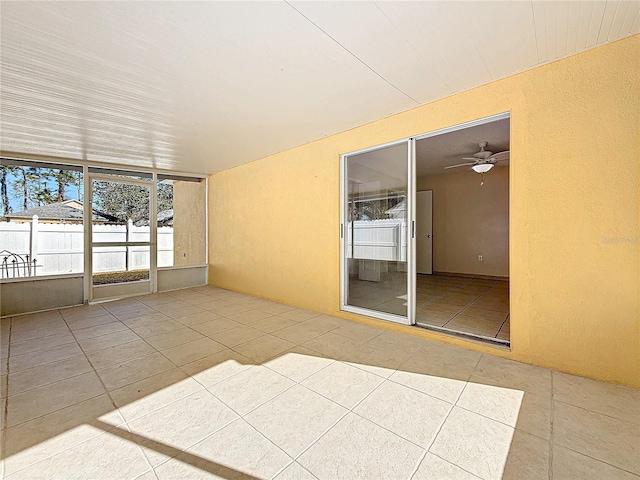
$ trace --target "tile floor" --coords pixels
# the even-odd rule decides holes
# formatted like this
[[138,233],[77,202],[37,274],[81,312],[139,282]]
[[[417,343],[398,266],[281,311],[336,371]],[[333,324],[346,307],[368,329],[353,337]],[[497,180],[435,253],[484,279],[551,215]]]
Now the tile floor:
[[464,278],[441,275],[419,275],[417,277],[417,300],[416,323],[439,327],[452,331],[477,335],[488,338],[494,338],[508,343],[510,338],[509,303],[509,282],[476,278]]
[[2,476],[8,479],[214,478],[233,479],[496,479],[638,479],[640,475],[640,392],[506,360],[207,286],[2,320],[2,403]]

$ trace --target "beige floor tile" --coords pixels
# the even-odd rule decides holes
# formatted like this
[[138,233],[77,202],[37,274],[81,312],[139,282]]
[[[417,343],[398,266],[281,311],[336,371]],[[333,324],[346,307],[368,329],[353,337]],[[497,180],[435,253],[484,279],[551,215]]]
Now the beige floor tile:
[[227,306],[221,307],[213,311],[218,315],[227,316],[247,311],[254,309],[254,307],[250,305],[236,304]]
[[159,352],[98,370],[96,371],[105,385],[108,391],[114,390],[130,384],[175,368],[175,365],[160,353]]
[[550,445],[548,441],[522,431],[515,430],[511,444],[505,467],[502,476],[502,480],[535,480],[549,478],[550,464]]
[[69,479],[79,479],[100,478],[104,477],[106,471],[111,478],[131,478],[148,470],[148,464],[141,450],[137,445],[111,433],[104,433],[18,472],[6,478],[45,479],[49,479],[53,473],[60,478]]
[[457,291],[452,291],[447,293],[438,299],[438,302],[443,302],[441,303],[461,306],[465,306],[476,300],[478,298],[477,295],[469,294],[462,293]]
[[87,353],[87,357],[95,369],[99,369],[118,364],[130,360],[152,354],[157,351],[142,340],[135,341],[119,345],[93,352]]
[[38,339],[48,336],[65,334],[69,333],[69,329],[65,323],[61,322],[53,326],[47,326],[35,328],[28,328],[22,329],[12,328],[11,338],[12,342],[21,342],[29,340]]
[[117,318],[105,310],[103,315],[87,318],[88,319],[80,318],[73,320],[66,320],[68,326],[71,331],[75,331],[106,324],[111,323],[118,320]]
[[75,321],[83,319],[101,316],[108,313],[101,305],[97,304],[92,304],[60,309],[59,312],[67,321]]
[[165,321],[170,319],[169,317],[158,312],[153,313],[127,320],[122,320],[122,322],[130,328],[140,327],[145,325],[149,325],[161,321]]
[[228,306],[234,305],[234,303],[228,300],[220,299],[212,299],[209,296],[209,301],[201,304],[201,308],[214,312],[220,308]]
[[500,479],[506,464],[513,435],[514,429],[503,424],[460,408],[455,407],[445,421],[432,446],[430,452],[459,467],[484,479]]
[[293,458],[297,457],[301,453],[342,417],[348,410],[300,385],[296,385],[249,413],[243,418],[252,426]]
[[321,315],[319,312],[309,310],[299,309],[290,310],[283,312],[279,313],[278,316],[298,322],[305,321],[315,318]]
[[228,318],[222,317],[200,324],[194,325],[190,328],[200,333],[209,337],[224,331],[243,326],[243,325],[235,321]]
[[479,414],[513,427],[515,427],[518,420],[525,393],[520,390],[473,382],[468,382],[455,405]]
[[319,315],[303,322],[303,324],[312,325],[317,328],[324,329],[325,332],[328,332],[343,326],[351,324],[353,322],[328,315]]
[[92,371],[93,370],[91,366],[84,355],[78,355],[61,361],[43,365],[15,373],[9,375],[9,395],[15,395],[36,388],[50,384],[75,376]]
[[474,375],[470,380],[457,403],[461,407],[537,436],[549,440],[551,429],[551,398],[543,397],[516,389],[506,388]]
[[138,302],[138,305],[129,309],[119,310],[112,311],[111,313],[123,322],[137,318],[150,315],[157,313],[157,310]]
[[467,307],[463,312],[464,314],[477,317],[485,318],[491,320],[500,321],[504,321],[506,317],[506,313],[474,307]]
[[177,319],[181,323],[187,326],[193,326],[202,324],[223,318],[225,318],[221,316],[209,311],[204,312],[196,313],[189,315],[183,316]]
[[204,386],[208,387],[216,383],[226,379],[254,365],[252,361],[232,350],[226,349],[193,362],[181,366],[181,370],[190,375],[198,382]]
[[173,347],[168,349],[162,350],[162,354],[168,358],[174,363],[179,366],[193,362],[225,349],[223,345],[208,338],[204,337],[197,340]]
[[70,343],[47,349],[20,355],[11,355],[9,360],[10,372],[15,373],[42,365],[59,361],[79,355],[82,355],[82,351],[77,343]]
[[97,337],[77,341],[82,348],[87,353],[138,340],[140,340],[139,336],[130,330],[129,329]]
[[408,478],[417,465],[424,451],[418,447],[369,421],[351,413],[345,417],[317,442],[297,459],[300,464],[318,478],[355,480],[360,479],[393,479]]
[[555,401],[553,408],[553,427],[552,440],[555,445],[565,447],[604,462],[621,469],[640,475],[640,428],[636,425],[570,405]]
[[203,338],[203,335],[190,328],[181,328],[183,329],[176,330],[155,336],[146,338],[145,341],[158,350],[162,350],[180,345]]
[[316,480],[318,479],[300,465],[298,463],[294,462],[287,467],[273,479],[275,480]]
[[184,325],[177,321],[172,319],[168,319],[155,322],[151,324],[134,327],[131,328],[136,334],[143,338],[146,338],[170,332],[184,328]]
[[608,464],[559,446],[554,444],[553,450],[552,472],[554,480],[638,480],[638,476],[632,474],[614,467]]
[[371,373],[340,362],[334,362],[300,383],[304,386],[341,405],[346,408],[351,409],[356,405],[385,380],[381,377]]
[[129,421],[149,413],[198,391],[204,387],[176,368],[128,385],[110,392],[110,395],[124,418]]
[[261,311],[275,315],[290,311],[295,309],[295,307],[283,304],[271,302],[271,305],[260,306],[258,309]]
[[[31,353],[36,351],[43,350],[70,343],[75,343],[76,341],[71,332],[67,332],[62,334],[48,336],[36,339],[29,340],[22,342],[11,342],[11,355],[14,356]],[[6,358],[6,354],[5,356],[2,358]]]
[[199,305],[207,303],[211,301],[211,299],[209,296],[195,292],[190,290],[188,295],[183,295],[180,299],[185,302],[194,305]]
[[354,322],[343,326],[331,331],[332,334],[338,334],[357,341],[363,343],[371,340],[382,333],[382,329],[377,328]]
[[464,309],[464,303],[463,305],[448,303],[445,302],[445,297],[441,297],[436,300],[424,305],[421,309],[428,311],[435,311],[447,313],[452,314],[456,314]]
[[[128,423],[131,432],[146,438],[141,443],[152,466],[156,466],[198,442],[238,418],[237,414],[223,404],[206,390],[202,389],[198,391]],[[162,448],[167,446],[172,448]]]
[[411,480],[477,480],[478,477],[469,473],[457,466],[446,461],[431,453],[427,453]]
[[190,316],[196,314],[204,313],[206,311],[200,306],[191,305],[184,302],[179,306],[177,301],[176,304],[170,304],[164,305],[157,307],[164,314],[172,318],[172,319],[179,320],[185,317]]
[[493,384],[495,384],[510,388],[521,390],[545,397],[551,397],[551,371],[547,369],[509,360],[503,359],[491,355],[483,354],[474,372],[477,376],[491,380]]
[[463,314],[459,314],[444,325],[444,328],[457,331],[486,337],[495,338],[499,331],[503,321],[492,320],[481,317],[476,317]]
[[7,427],[11,427],[85,400],[106,393],[95,373],[89,372],[19,394],[12,396],[8,406]]
[[313,351],[298,346],[264,363],[264,366],[296,382],[299,382],[334,362],[335,360],[327,358]]
[[153,308],[157,306],[173,303],[174,299],[175,298],[170,296],[165,293],[157,293],[155,294],[148,294],[135,298],[140,302],[144,304]]
[[[0,375],[0,398],[4,399],[7,395],[7,381],[8,375]],[[0,416],[4,417],[4,415],[0,415]]]
[[357,340],[330,332],[329,332],[305,342],[302,346],[311,350],[316,351],[324,355],[338,359],[344,356],[349,352],[354,350],[365,342],[361,339]]
[[103,335],[109,334],[128,329],[128,327],[119,321],[114,321],[109,323],[78,329],[74,331],[74,335],[78,341],[89,338],[96,337]]
[[274,335],[298,345],[302,344],[325,333],[326,333],[325,329],[319,326],[317,327],[311,324],[307,324],[305,321],[273,332]]
[[[396,434],[426,449],[430,446],[438,431],[452,407],[451,404],[396,383],[390,382],[384,382],[357,406],[353,411],[358,414]],[[411,411],[411,415],[406,414]]]
[[246,311],[229,315],[226,317],[236,322],[250,325],[257,322],[273,317],[273,314],[256,309]]
[[444,312],[430,309],[429,306],[432,304],[427,304],[417,309],[416,318],[416,323],[425,323],[429,325],[441,326],[447,323],[456,313],[450,312]]
[[120,425],[125,422],[113,405],[107,395],[100,395],[8,429],[7,433],[5,472],[9,474],[26,467],[98,435],[104,431],[88,425],[96,419],[106,424]]
[[640,391],[585,378],[553,371],[554,381],[554,399],[566,403],[640,425]]
[[[170,460],[156,468],[156,474],[160,480],[172,478],[207,479],[213,478],[247,480],[262,478],[271,478],[291,462],[291,458],[261,435],[242,419],[239,419],[195,445],[174,459]],[[228,448],[231,444],[235,448]]]
[[250,324],[252,327],[260,330],[264,332],[269,333],[294,325],[296,325],[300,322],[279,316],[272,316],[267,318],[254,322]]
[[210,335],[210,338],[230,348],[232,348],[236,346],[262,336],[266,334],[264,332],[248,326],[241,326],[239,327],[233,328]]
[[267,334],[239,345],[233,347],[234,350],[258,364],[260,364],[268,360],[280,355],[296,346],[295,344],[271,335]]
[[276,373],[262,366],[253,366],[209,387],[207,389],[228,406],[241,415],[245,414],[276,396],[294,384],[291,380]]
[[391,375],[403,364],[411,357],[411,353],[405,350],[382,348],[367,343],[361,346],[356,350],[349,352],[343,356],[342,361],[351,365],[365,370],[380,376],[387,378]]

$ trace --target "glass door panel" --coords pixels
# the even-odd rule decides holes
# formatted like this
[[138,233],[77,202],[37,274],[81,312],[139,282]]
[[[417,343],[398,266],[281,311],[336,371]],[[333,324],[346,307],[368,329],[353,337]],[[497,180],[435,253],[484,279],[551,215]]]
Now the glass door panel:
[[92,219],[91,224],[91,263],[93,298],[108,298],[112,296],[135,293],[148,293],[150,289],[151,238],[150,215],[151,186],[142,180],[121,179],[111,180],[104,178],[91,178]]
[[343,189],[344,206],[343,241],[344,260],[343,303],[347,310],[351,307],[361,308],[392,315],[388,319],[408,323],[408,165],[409,143],[405,141],[397,144],[346,156],[344,160]]

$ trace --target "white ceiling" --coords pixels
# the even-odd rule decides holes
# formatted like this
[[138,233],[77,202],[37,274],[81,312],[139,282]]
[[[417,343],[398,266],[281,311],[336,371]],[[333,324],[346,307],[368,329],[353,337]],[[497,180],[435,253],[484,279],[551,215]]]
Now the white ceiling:
[[212,173],[393,114],[433,100],[640,32],[640,1],[533,1],[325,2],[3,2],[1,16],[1,146],[3,151],[163,168],[187,172]]

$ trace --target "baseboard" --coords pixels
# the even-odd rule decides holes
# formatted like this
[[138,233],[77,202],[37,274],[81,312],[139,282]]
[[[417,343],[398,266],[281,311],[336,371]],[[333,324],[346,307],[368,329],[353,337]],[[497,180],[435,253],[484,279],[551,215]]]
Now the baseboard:
[[474,278],[491,280],[495,280],[508,281],[510,277],[506,276],[491,275],[475,274],[459,273],[453,272],[433,271],[433,274],[464,278]]

